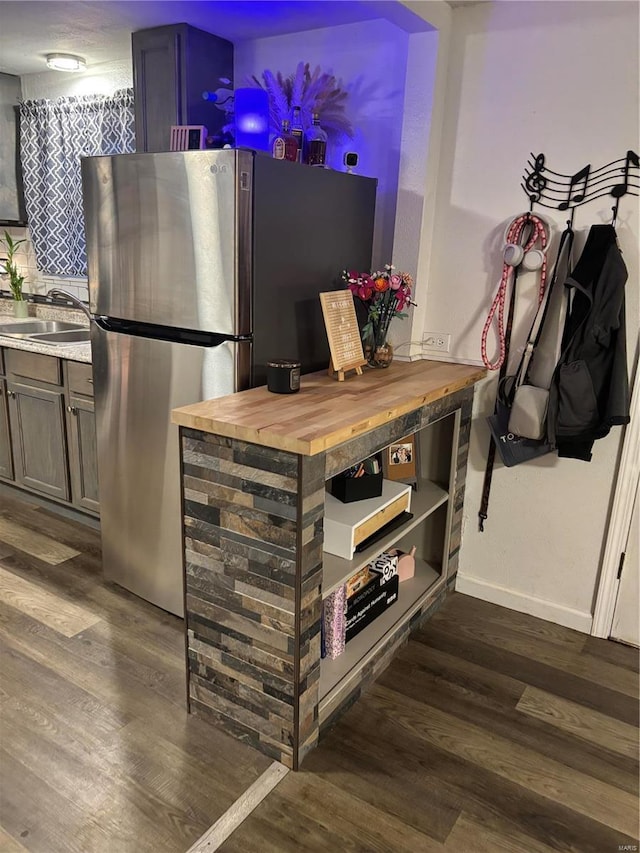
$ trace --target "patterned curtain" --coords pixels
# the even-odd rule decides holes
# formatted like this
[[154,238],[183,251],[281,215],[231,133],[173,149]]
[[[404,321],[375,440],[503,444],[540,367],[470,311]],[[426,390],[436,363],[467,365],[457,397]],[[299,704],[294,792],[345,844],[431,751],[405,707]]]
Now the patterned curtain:
[[133,89],[116,91],[112,96],[92,95],[60,98],[54,101],[44,100],[26,101],[20,105],[21,156],[26,210],[38,268],[45,274],[71,276],[86,275],[87,267],[83,216],[80,160],[82,156],[135,152],[135,135]]

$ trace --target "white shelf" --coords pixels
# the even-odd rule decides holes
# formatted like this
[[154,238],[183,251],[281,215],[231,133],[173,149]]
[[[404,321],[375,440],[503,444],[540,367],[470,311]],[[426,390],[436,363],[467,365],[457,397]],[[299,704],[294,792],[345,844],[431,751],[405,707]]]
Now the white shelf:
[[[361,553],[357,553],[351,561],[325,552],[323,556],[323,585],[322,594],[324,598],[344,583],[358,570],[369,563],[379,554],[408,533],[428,516],[447,501],[448,493],[443,488],[429,481],[420,481],[418,490],[412,492],[410,510],[413,514],[413,518],[390,532]],[[405,584],[400,587],[402,593]]]
[[324,547],[326,552],[347,560],[354,555],[357,543],[363,539],[362,528],[371,526],[366,523],[373,520],[377,527],[383,526],[383,519],[390,520],[394,516],[386,513],[390,506],[395,506],[395,516],[405,509],[409,511],[411,500],[411,485],[383,479],[381,494],[374,497],[345,503],[327,492],[325,496],[324,535]]
[[319,691],[320,703],[329,702],[329,694],[341,685],[344,680],[355,676],[375,654],[390,632],[399,624],[410,618],[412,610],[416,610],[425,593],[441,578],[440,571],[433,566],[416,558],[416,572],[414,577],[400,584],[398,601],[392,605],[346,645],[345,652],[334,660],[327,658],[321,659]]

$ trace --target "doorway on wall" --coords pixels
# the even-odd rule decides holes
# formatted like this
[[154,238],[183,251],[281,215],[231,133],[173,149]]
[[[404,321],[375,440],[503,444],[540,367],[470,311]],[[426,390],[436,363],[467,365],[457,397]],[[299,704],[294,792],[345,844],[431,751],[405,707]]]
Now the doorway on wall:
[[612,511],[606,538],[605,551],[593,618],[592,635],[639,646],[640,606],[638,596],[640,568],[640,557],[638,544],[639,530],[638,515],[639,511],[640,455],[640,382],[636,371],[630,409],[631,420],[625,429],[622,453],[615,488]]
[[640,509],[638,497],[638,481],[637,479],[632,516],[624,552],[625,556],[619,584],[610,635],[611,639],[617,640],[637,647],[640,646],[639,583],[640,569],[640,550],[639,546],[640,534]]

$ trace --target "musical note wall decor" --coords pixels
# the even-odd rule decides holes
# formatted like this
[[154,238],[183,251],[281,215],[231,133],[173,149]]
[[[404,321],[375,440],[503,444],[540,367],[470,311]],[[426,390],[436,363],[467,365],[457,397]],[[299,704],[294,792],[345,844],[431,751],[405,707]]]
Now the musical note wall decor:
[[634,166],[639,169],[639,159],[637,154],[630,150],[627,153],[624,171],[624,181],[620,184],[618,184],[612,188],[611,193],[615,198],[619,198],[626,194],[627,194],[629,185],[629,172],[630,166]]
[[545,154],[531,155],[522,178],[521,186],[529,198],[531,209],[534,204],[543,207],[562,211],[571,210],[572,216],[574,208],[608,195],[614,199],[613,216],[614,224],[617,214],[619,199],[628,194],[637,197],[640,193],[640,161],[637,152],[628,150],[625,156],[596,169],[592,169],[589,163],[573,175],[560,173],[546,167]]
[[[590,163],[572,177],[571,176],[567,199],[558,205],[558,209],[565,210],[569,208],[572,202],[575,204],[579,204],[584,201],[590,173]],[[574,194],[574,186],[580,184],[581,186],[581,191]]]

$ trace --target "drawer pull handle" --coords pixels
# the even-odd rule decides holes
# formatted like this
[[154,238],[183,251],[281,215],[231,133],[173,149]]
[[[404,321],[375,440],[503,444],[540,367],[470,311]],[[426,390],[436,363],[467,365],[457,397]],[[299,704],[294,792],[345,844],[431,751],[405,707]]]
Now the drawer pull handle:
[[77,413],[77,408],[73,406],[69,405],[67,407],[67,411],[71,414],[76,415]]
[[7,396],[10,397],[15,397],[15,392],[11,390],[8,390],[7,392]]

